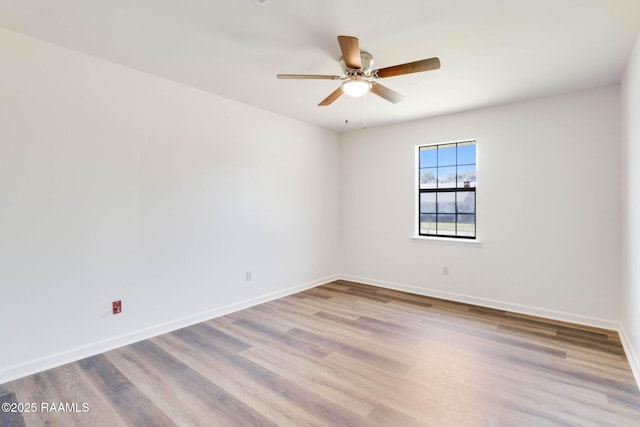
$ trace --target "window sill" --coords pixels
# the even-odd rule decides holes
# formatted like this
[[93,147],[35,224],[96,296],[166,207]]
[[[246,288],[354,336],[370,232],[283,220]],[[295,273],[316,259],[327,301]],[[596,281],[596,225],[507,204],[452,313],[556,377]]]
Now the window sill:
[[478,240],[464,239],[449,238],[425,236],[413,235],[410,240],[420,241],[439,244],[452,245],[464,246],[471,247],[482,247],[482,241]]

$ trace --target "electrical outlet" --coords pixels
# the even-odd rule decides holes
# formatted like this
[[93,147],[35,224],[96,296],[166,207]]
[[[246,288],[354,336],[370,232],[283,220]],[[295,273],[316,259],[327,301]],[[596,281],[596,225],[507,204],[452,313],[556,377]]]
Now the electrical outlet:
[[121,300],[117,300],[112,302],[112,310],[114,315],[122,312],[122,304]]
[[449,267],[445,266],[444,266],[442,270],[442,274],[446,276],[450,275],[449,274]]

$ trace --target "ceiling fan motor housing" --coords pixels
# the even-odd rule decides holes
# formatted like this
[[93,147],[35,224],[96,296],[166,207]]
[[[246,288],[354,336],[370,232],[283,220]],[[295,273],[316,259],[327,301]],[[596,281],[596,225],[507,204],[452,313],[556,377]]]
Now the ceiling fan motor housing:
[[352,69],[347,67],[342,57],[340,59],[340,64],[344,72],[347,77],[356,75],[360,75],[369,76],[371,69],[373,65],[373,58],[371,54],[364,51],[360,51],[360,56],[362,67],[361,69]]

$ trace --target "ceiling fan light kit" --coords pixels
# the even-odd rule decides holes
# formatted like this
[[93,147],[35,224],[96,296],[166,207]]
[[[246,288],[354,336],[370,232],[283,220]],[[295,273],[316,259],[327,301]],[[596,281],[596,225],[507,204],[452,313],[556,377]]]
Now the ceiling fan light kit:
[[362,96],[369,91],[371,87],[371,83],[369,81],[359,78],[351,78],[342,83],[342,89],[345,94],[352,97],[358,97]]
[[371,70],[373,63],[373,56],[367,52],[360,51],[358,38],[350,36],[337,36],[338,42],[343,55],[340,61],[343,71],[344,77],[333,75],[285,74],[277,74],[277,79],[321,79],[344,80],[343,84],[317,105],[326,106],[332,103],[343,94],[354,97],[360,97],[370,91],[388,101],[394,103],[400,102],[404,96],[376,82],[371,80],[438,69],[440,68],[440,60],[436,57],[379,69]]

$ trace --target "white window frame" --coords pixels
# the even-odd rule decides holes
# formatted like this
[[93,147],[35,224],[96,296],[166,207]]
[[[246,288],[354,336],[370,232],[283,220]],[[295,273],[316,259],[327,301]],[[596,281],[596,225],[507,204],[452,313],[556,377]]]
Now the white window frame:
[[474,191],[477,198],[478,168],[478,140],[473,138],[458,140],[416,145],[415,148],[415,160],[414,169],[415,173],[414,178],[415,188],[414,193],[415,197],[414,216],[414,232],[411,238],[418,241],[433,242],[443,244],[457,244],[465,246],[482,246],[482,242],[479,238],[478,225],[478,219],[477,202],[476,200],[475,219],[475,237],[443,236],[445,235],[420,235],[420,193],[425,191],[420,186],[420,149],[424,147],[445,145],[450,144],[458,144],[468,142],[474,142],[476,149],[476,156],[475,160],[476,172],[476,184]]

